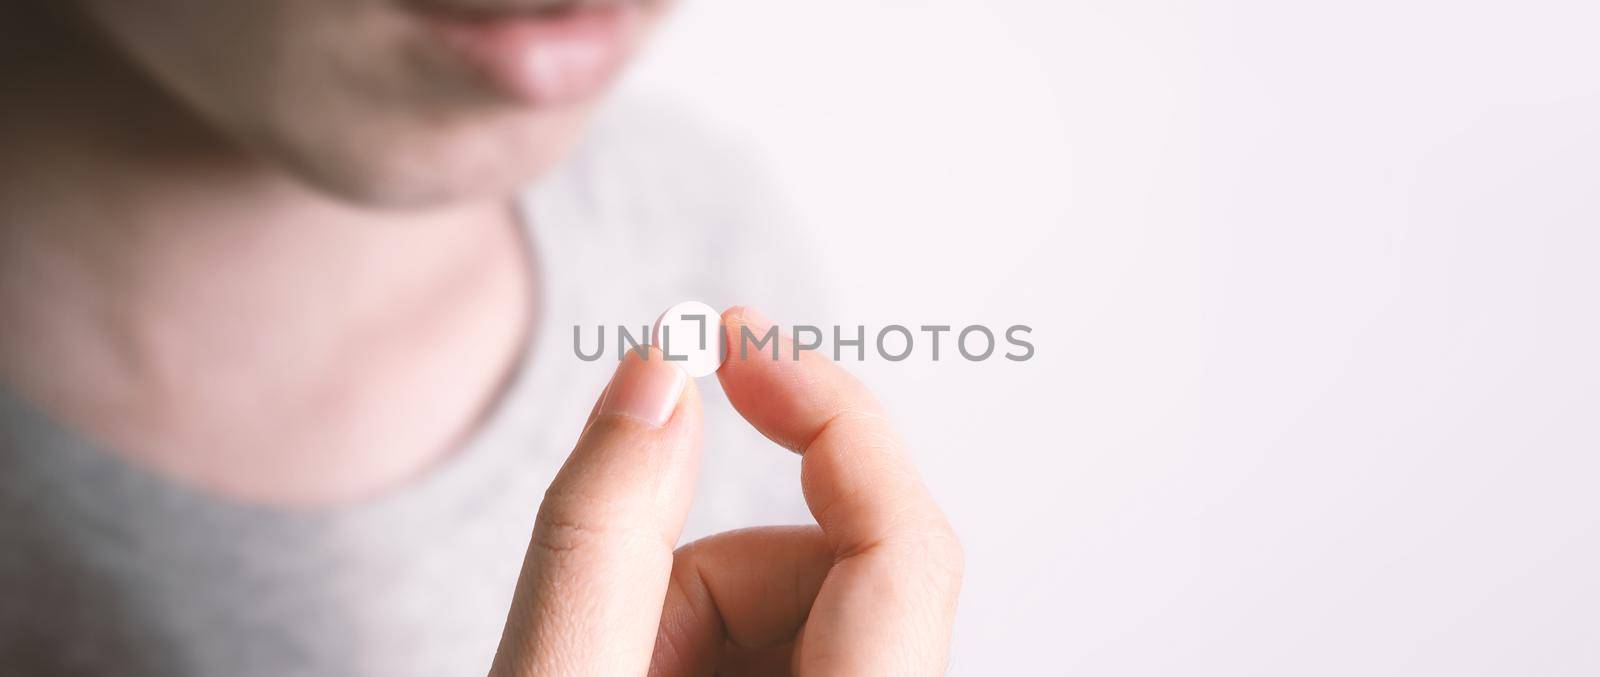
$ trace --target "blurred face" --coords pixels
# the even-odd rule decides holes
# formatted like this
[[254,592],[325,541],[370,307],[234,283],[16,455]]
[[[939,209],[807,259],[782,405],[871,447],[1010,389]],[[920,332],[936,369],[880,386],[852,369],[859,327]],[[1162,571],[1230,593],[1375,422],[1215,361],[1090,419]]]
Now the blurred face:
[[126,55],[211,126],[255,153],[324,190],[359,203],[390,206],[424,206],[506,194],[558,161],[578,137],[594,103],[658,19],[667,0],[79,0],[88,16]]

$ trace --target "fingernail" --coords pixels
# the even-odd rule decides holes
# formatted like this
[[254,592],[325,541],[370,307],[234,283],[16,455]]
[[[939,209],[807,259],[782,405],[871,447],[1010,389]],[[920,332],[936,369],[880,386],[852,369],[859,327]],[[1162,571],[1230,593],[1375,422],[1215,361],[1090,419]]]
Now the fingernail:
[[682,369],[664,360],[660,351],[651,350],[647,356],[631,350],[622,362],[612,380],[599,411],[600,415],[626,416],[658,428],[664,427],[670,420],[684,388],[687,376]]

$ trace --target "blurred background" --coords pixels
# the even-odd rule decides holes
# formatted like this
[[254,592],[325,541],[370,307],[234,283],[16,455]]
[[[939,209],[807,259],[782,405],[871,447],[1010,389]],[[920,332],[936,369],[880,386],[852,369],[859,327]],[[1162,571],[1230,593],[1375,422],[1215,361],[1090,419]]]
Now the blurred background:
[[1600,675],[1600,379],[1600,6],[1591,1],[1049,2],[1014,0],[689,0],[627,87],[682,102],[760,147],[830,260],[821,274],[844,293],[838,324],[1031,324],[1038,355],[1031,363],[908,360],[857,365],[904,425],[927,476],[968,545],[968,574],[953,656],[953,674],[1193,675]]

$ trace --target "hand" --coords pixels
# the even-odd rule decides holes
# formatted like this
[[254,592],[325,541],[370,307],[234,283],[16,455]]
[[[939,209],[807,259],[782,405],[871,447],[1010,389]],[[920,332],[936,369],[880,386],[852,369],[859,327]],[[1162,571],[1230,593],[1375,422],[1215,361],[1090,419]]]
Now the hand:
[[863,386],[827,358],[808,351],[796,362],[786,341],[776,361],[768,350],[739,356],[739,327],[748,325],[760,337],[769,325],[749,310],[733,309],[723,316],[731,355],[718,376],[736,410],[768,438],[802,455],[801,485],[817,526],[748,529],[715,535],[674,551],[693,495],[700,446],[701,410],[695,384],[655,351],[646,360],[631,352],[601,396],[576,448],[548,490],[540,511],[491,675],[706,675],[715,674],[926,675],[943,673],[961,575],[962,552],[952,530],[904,455],[900,440]]

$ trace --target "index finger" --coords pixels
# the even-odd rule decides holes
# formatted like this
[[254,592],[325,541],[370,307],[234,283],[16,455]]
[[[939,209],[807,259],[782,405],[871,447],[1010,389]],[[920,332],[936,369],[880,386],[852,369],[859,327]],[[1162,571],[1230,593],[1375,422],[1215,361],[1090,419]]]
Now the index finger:
[[825,533],[837,557],[843,559],[886,544],[900,544],[955,548],[955,540],[945,519],[907,458],[903,443],[874,398],[860,382],[823,355],[807,350],[797,354],[771,323],[752,310],[740,307],[723,314],[728,359],[717,374],[730,400],[739,413],[768,438],[802,455],[802,485],[808,506]]

